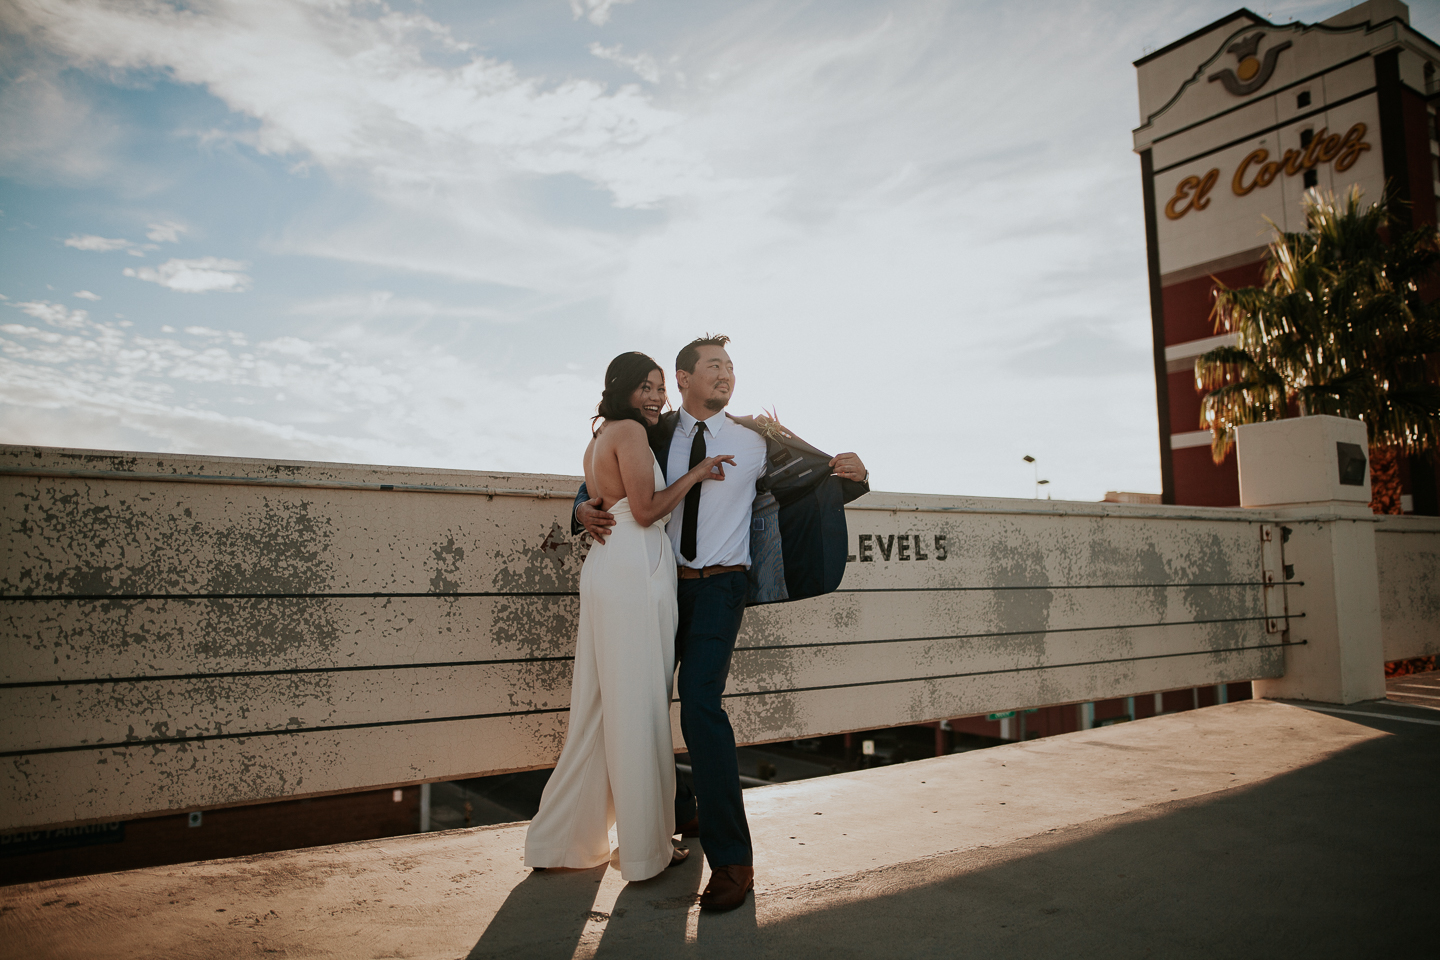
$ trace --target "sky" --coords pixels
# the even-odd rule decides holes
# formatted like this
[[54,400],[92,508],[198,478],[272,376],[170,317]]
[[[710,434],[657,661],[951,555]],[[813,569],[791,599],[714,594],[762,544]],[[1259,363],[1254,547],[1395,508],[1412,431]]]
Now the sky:
[[[1099,500],[1107,490],[1160,490],[1139,163],[1129,135],[1139,121],[1132,61],[1238,8],[1233,2],[666,2],[655,0],[290,0],[0,0],[0,443],[545,473],[577,474],[605,367],[617,352],[644,350],[669,370],[682,344],[707,332],[729,334],[737,379],[732,413],[770,412],[820,449],[859,451],[878,490],[1030,498],[1038,474],[1056,499]],[[1323,20],[1351,4],[1299,2],[1251,7],[1276,22]],[[1440,36],[1440,5],[1413,4],[1412,25]]]

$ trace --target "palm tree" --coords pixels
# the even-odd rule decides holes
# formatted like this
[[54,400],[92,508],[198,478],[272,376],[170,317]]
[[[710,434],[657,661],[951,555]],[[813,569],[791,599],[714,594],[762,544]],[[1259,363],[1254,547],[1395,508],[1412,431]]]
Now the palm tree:
[[1269,248],[1263,286],[1233,289],[1218,283],[1212,315],[1217,333],[1235,333],[1237,344],[1209,351],[1196,360],[1197,388],[1209,391],[1202,402],[1201,427],[1212,430],[1212,458],[1220,464],[1233,442],[1235,426],[1299,415],[1327,414],[1364,420],[1368,429],[1376,512],[1400,513],[1397,453],[1422,456],[1440,449],[1440,393],[1435,362],[1440,355],[1440,311],[1421,296],[1440,258],[1436,229],[1425,227],[1401,234],[1384,201],[1362,209],[1359,187],[1350,187],[1342,201],[1312,188],[1304,197],[1307,232],[1278,234]]

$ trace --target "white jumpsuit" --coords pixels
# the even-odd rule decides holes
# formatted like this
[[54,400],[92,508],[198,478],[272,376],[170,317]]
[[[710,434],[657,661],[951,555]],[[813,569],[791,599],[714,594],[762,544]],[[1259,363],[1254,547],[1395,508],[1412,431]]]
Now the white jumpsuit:
[[[674,642],[678,618],[675,561],[663,519],[642,528],[631,515],[627,497],[608,509],[616,523],[605,543],[593,545],[581,570],[579,626],[566,743],[526,836],[525,863],[531,867],[590,868],[610,860],[609,826],[616,825],[621,875],[627,882],[657,876],[669,863],[673,853],[675,772],[669,707],[675,663]],[[665,488],[664,475],[654,463],[656,490]]]

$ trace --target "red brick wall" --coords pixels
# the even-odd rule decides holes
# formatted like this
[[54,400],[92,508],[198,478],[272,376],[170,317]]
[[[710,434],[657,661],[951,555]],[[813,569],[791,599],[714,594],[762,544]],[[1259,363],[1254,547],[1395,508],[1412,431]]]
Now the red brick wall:
[[1402,104],[1413,223],[1417,226],[1436,223],[1436,214],[1432,156],[1430,152],[1430,120],[1425,100],[1406,87],[1402,92]]
[[[1216,335],[1211,317],[1216,279],[1232,288],[1258,285],[1263,282],[1264,259],[1251,263],[1167,286],[1163,291],[1167,346]],[[1235,506],[1239,504],[1238,475],[1233,451],[1220,466],[1212,463],[1209,448],[1205,446],[1171,450],[1176,504],[1203,506]],[[1167,385],[1169,396],[1169,428],[1171,433],[1186,433],[1202,429],[1200,419],[1202,393],[1196,389],[1193,371],[1186,370],[1167,374]]]
[[1222,507],[1239,506],[1238,468],[1236,455],[1233,448],[1219,466],[1213,463],[1210,447],[1206,446],[1172,450],[1175,482],[1175,503],[1185,505]]
[[[1162,292],[1167,346],[1216,335],[1210,315],[1213,303],[1214,282],[1209,275],[1165,286]],[[1255,286],[1263,283],[1263,259],[1253,263],[1216,272],[1213,276],[1229,287]]]
[[[1406,143],[1406,155],[1410,188],[1412,221],[1415,226],[1435,225],[1437,221],[1436,200],[1434,185],[1434,161],[1430,151],[1431,121],[1424,98],[1405,87],[1402,91],[1402,105]],[[1440,489],[1429,491],[1428,495],[1415,489],[1411,475],[1409,458],[1401,457],[1402,491],[1416,497],[1417,505],[1427,500],[1433,503],[1440,499]],[[1431,302],[1440,294],[1440,278],[1422,287],[1422,297]],[[1440,488],[1440,472],[1431,467],[1431,472]]]
[[1202,394],[1196,389],[1193,370],[1167,374],[1167,383],[1170,394],[1170,433],[1192,432],[1203,428],[1200,419]]

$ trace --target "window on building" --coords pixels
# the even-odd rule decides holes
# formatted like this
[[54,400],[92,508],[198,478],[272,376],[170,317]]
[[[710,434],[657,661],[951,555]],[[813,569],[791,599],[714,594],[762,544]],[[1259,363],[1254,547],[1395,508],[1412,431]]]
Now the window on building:
[[1309,106],[1311,102],[1311,93],[1308,91],[1303,91],[1297,94],[1297,108],[1303,108]]
[[1437,88],[1436,79],[1436,68],[1434,63],[1427,62],[1424,67],[1424,73],[1425,89],[1427,94],[1434,94]]
[[1306,129],[1301,131],[1300,136],[1300,142],[1302,149],[1309,147],[1314,135],[1313,129]]
[[1304,172],[1303,182],[1306,189],[1317,186],[1318,182],[1318,171],[1311,169]]

